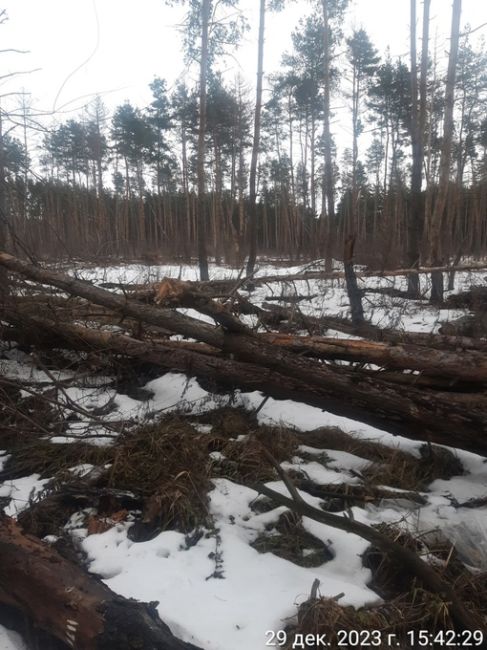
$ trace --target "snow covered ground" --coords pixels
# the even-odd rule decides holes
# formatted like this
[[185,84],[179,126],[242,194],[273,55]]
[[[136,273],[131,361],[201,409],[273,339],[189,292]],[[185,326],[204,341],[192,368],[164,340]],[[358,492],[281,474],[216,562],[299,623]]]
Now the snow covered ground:
[[0,625],[0,650],[28,650],[27,646],[23,642],[21,636],[14,631],[8,629]]
[[[391,327],[413,332],[437,332],[441,324],[455,319],[464,314],[462,310],[442,309],[429,306],[430,282],[428,275],[422,274],[421,279],[423,301],[414,301],[369,293],[364,300],[365,316],[373,323],[382,327]],[[258,286],[248,295],[254,304],[261,305],[268,296],[317,295],[313,300],[300,302],[299,306],[304,315],[349,317],[349,303],[343,280],[331,280],[311,279],[286,282],[274,282]],[[198,280],[199,274],[197,265],[167,265],[149,266],[137,264],[121,266],[76,268],[76,277],[95,283],[134,283],[157,282],[166,277],[184,280]],[[259,264],[254,277],[295,275],[304,271],[324,271],[323,260],[295,266],[280,266],[264,262]],[[404,276],[359,277],[359,287],[405,290],[408,284]],[[487,274],[487,270],[457,272],[455,279],[455,291],[445,292],[445,296],[467,290],[473,285],[485,284]],[[211,280],[239,278],[240,270],[210,264],[209,272]],[[209,318],[191,310],[189,315],[211,323]],[[340,262],[334,261],[333,271],[342,271],[343,267]],[[252,324],[252,317],[248,318],[248,325]],[[180,310],[186,314],[190,310]]]
[[[119,523],[106,532],[88,535],[83,512],[73,516],[68,526],[88,558],[90,571],[100,575],[116,593],[146,601],[159,601],[158,612],[176,635],[207,650],[264,650],[268,637],[266,631],[282,629],[296,612],[297,605],[307,599],[315,577],[320,580],[320,594],[331,597],[344,593],[339,603],[357,606],[378,602],[379,598],[368,586],[371,572],[362,566],[361,555],[369,544],[360,538],[305,518],[303,528],[324,543],[335,557],[317,568],[303,567],[269,553],[260,553],[250,545],[261,534],[274,526],[285,509],[281,507],[259,514],[250,507],[258,495],[254,490],[226,479],[214,479],[209,498],[213,529],[191,544],[183,533],[169,530],[146,542],[132,542],[127,534],[132,522]],[[469,509],[454,506],[471,498],[487,496],[487,465],[484,459],[468,452],[455,451],[466,472],[447,480],[435,480],[422,495],[427,503],[421,506],[401,498],[400,490],[397,501],[386,499],[383,504],[350,508],[354,519],[371,525],[387,521],[416,531],[442,530],[451,540],[457,539],[469,562],[487,571],[487,508]],[[209,394],[197,381],[176,373],[167,373],[143,386],[151,397],[143,401],[119,393],[100,378],[65,388],[66,414],[69,399],[89,412],[110,406],[106,421],[143,421],[146,416],[180,410],[195,415],[226,405],[257,409],[265,396],[257,392],[225,396]],[[391,435],[373,427],[296,402],[268,399],[257,414],[260,424],[279,424],[302,432],[330,425],[367,440],[375,440],[419,456],[419,443]],[[436,331],[442,322],[459,317],[464,311],[436,309],[421,303],[372,294],[372,300],[364,305],[373,323],[414,331]],[[303,471],[317,484],[360,483],[360,473],[368,461],[346,452],[300,446],[299,454],[282,466]],[[348,301],[342,281],[310,280],[257,286],[250,297],[253,303],[262,305],[268,295],[318,294],[313,301],[300,303],[300,310],[310,315],[348,315]],[[77,275],[95,282],[142,282],[166,276],[197,280],[197,268],[188,266],[145,267],[131,264],[123,268],[77,270]],[[0,367],[4,375],[25,381],[31,390],[44,390],[51,382],[29,357],[16,349],[0,351]],[[36,474],[0,484],[0,497],[11,497],[5,511],[12,517],[19,513],[48,481]],[[81,414],[70,423],[64,435],[52,438],[53,443],[74,441],[81,437],[99,444],[112,444],[108,431]],[[25,648],[17,635],[0,627],[0,650]],[[457,273],[457,292],[484,281],[484,273]],[[367,286],[404,288],[404,278],[367,278]],[[261,266],[258,275],[298,273],[302,268]],[[212,267],[211,278],[237,277],[238,272]],[[284,483],[275,480],[267,486],[287,495]],[[318,505],[319,499],[301,491],[302,497],[312,505]],[[324,464],[313,459],[313,455],[327,454],[328,461]],[[0,451],[0,469],[8,457]],[[60,373],[59,379],[69,380],[69,373]],[[472,542],[478,552],[475,558],[471,555]]]

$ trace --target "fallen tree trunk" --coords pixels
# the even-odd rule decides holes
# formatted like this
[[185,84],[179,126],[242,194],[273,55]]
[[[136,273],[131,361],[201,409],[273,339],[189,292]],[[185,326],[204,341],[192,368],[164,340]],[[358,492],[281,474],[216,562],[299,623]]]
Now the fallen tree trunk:
[[[424,274],[428,274],[432,272],[471,271],[484,270],[487,268],[487,264],[467,264],[454,267],[448,266],[426,267],[420,267],[419,269],[409,268],[386,270],[372,270],[356,272],[356,278],[398,276],[407,276],[414,273]],[[329,272],[323,271],[306,271],[287,275],[281,274],[252,277],[249,281],[253,284],[263,284],[275,282],[288,282],[315,279],[341,279],[345,278],[345,273],[340,271]],[[235,284],[235,280],[216,280],[198,283],[201,288],[208,287],[217,287],[221,290]],[[242,279],[242,284],[245,284],[246,279]]]
[[[374,364],[388,369],[415,370],[429,376],[456,380],[453,382],[483,383],[487,381],[487,360],[484,354],[470,349],[461,353],[435,349],[408,343],[399,343],[391,344],[384,342],[313,336],[306,337],[280,333],[258,334],[256,338],[301,355],[323,359],[348,361]],[[233,330],[247,333],[247,328],[230,314],[219,304],[191,292],[186,294],[182,304],[203,310],[207,314],[216,318],[224,317]],[[172,342],[167,341],[167,345],[173,344],[175,348],[180,348],[184,345],[187,349],[204,352],[204,348],[199,344]],[[59,310],[64,320],[70,316],[63,311],[63,304],[58,304]],[[25,304],[21,300],[22,308],[19,313],[29,313]],[[109,322],[108,313],[104,310],[102,322]],[[9,315],[11,322],[15,322],[15,313],[10,310]],[[48,317],[53,311],[47,308],[43,314]],[[25,333],[17,332],[18,340],[25,337]],[[88,315],[99,322],[96,312]],[[78,320],[82,315],[76,311],[72,314]],[[209,346],[208,352],[213,353],[216,348]],[[262,316],[263,309],[256,312]]]
[[[141,304],[82,281],[23,262],[8,254],[0,252],[0,264],[15,272],[25,276],[42,284],[51,284],[71,294],[76,295],[128,317],[205,342],[217,348],[223,346],[223,337],[220,331],[196,319],[180,314],[169,309],[158,309],[150,305]],[[263,320],[275,325],[276,318],[287,319],[300,319],[305,327],[317,328],[319,333],[325,328],[333,328],[353,335],[364,336],[376,340],[398,343],[405,342],[442,349],[446,348],[455,349],[463,348],[487,351],[487,342],[466,337],[444,336],[421,333],[409,333],[380,328],[368,323],[355,327],[350,321],[336,317],[325,317],[319,318],[304,316],[298,311],[289,310],[275,305],[264,305],[268,311],[255,307],[254,312]],[[187,283],[189,287],[186,296],[186,305],[198,307],[204,313],[211,316],[227,330],[250,334],[251,332],[224,308],[213,301],[198,289],[206,283]]]
[[170,330],[188,337],[198,339],[218,347],[223,344],[223,336],[221,332],[199,320],[188,317],[169,309],[162,309],[152,306],[141,304],[128,300],[124,297],[94,286],[89,283],[58,273],[47,270],[22,261],[6,253],[0,252],[0,265],[10,270],[42,284],[53,285],[71,294],[85,298],[94,303],[108,308],[122,315]]
[[[44,321],[41,328],[41,321],[34,322],[28,327],[20,325],[18,315],[10,321],[18,323],[17,327],[0,327],[0,338],[27,346],[33,345],[40,348],[64,347],[79,351],[92,352],[96,349],[102,352],[112,352],[129,356],[133,346],[125,348],[99,347],[90,340],[86,341],[84,334],[66,337],[70,326],[63,333],[53,328],[48,321]],[[427,389],[474,393],[478,392],[480,387],[478,382],[474,383],[463,381],[458,378],[438,375],[404,373],[402,369],[396,370],[370,370],[362,369],[353,371],[373,380]],[[218,349],[203,343],[170,340],[151,336],[146,340],[131,339],[137,343],[143,343],[133,356],[143,362],[151,363],[166,368],[165,364],[157,363],[151,351],[158,349],[166,350],[194,352],[199,354],[223,359],[224,355]],[[332,358],[336,352],[336,359],[347,356],[334,346],[335,339],[328,339],[317,337],[296,337],[296,343],[290,335],[278,334],[262,334],[261,337],[274,344],[274,339],[278,339],[276,343],[301,355],[319,358]],[[320,341],[317,345],[313,343],[314,339]],[[96,333],[102,330],[88,330]],[[325,342],[322,351],[321,341]],[[325,343],[330,340],[330,347]],[[100,358],[101,366],[105,366]]]
[[23,534],[19,525],[12,519],[2,515],[0,521],[0,604],[18,611],[30,620],[34,625],[69,647],[79,650],[141,650],[202,650],[191,644],[178,640],[159,618],[153,604],[149,605],[118,596],[101,582],[61,556],[54,549],[32,536]]
[[320,364],[263,341],[227,312],[222,314],[222,305],[215,306],[205,298],[204,311],[221,321],[224,329],[218,329],[169,310],[136,304],[80,281],[35,267],[4,253],[0,253],[0,264],[39,282],[49,283],[140,320],[165,327],[177,333],[192,337],[219,349],[231,359],[210,357],[192,352],[168,350],[155,352],[152,345],[119,335],[86,332],[85,336],[102,335],[108,348],[111,340],[121,354],[137,355],[137,346],[146,345],[144,355],[149,354],[166,368],[172,365],[183,372],[201,377],[220,373],[226,382],[245,389],[258,390],[275,397],[300,401],[377,426],[393,433],[454,446],[487,455],[487,401],[483,396],[458,394],[453,398],[451,393],[430,392],[395,386],[358,375],[352,371]]
[[487,400],[482,395],[420,390],[413,387],[397,386],[361,375],[347,368],[334,368],[298,357],[275,346],[237,335],[226,334],[229,350],[238,350],[242,345],[241,360],[230,359],[219,353],[212,355],[206,346],[203,353],[173,345],[155,344],[149,341],[140,341],[124,335],[77,326],[24,317],[24,326],[48,332],[51,340],[57,344],[78,349],[104,351],[134,357],[169,370],[177,371],[196,377],[205,385],[208,381],[228,389],[240,388],[245,391],[260,391],[277,399],[298,401],[367,423],[395,434],[401,434],[413,439],[458,447],[487,456]]
[[[244,286],[248,283],[259,285],[280,282],[284,283],[317,279],[345,279],[345,272],[339,271],[303,271],[287,275],[278,274],[245,278],[223,279],[204,281],[184,281],[196,289],[202,290],[210,297],[224,297],[240,286]],[[443,272],[462,271],[481,271],[487,269],[487,264],[466,264],[453,267],[449,266],[410,268],[386,270],[372,270],[356,272],[357,278],[397,276],[407,276],[414,273],[418,274],[429,274],[433,271]],[[125,292],[132,298],[148,299],[153,297],[157,291],[158,282],[151,285],[143,284],[134,284],[111,282],[100,283],[101,287],[108,289],[119,289]]]
[[264,303],[258,314],[261,322],[293,322],[301,329],[305,329],[314,334],[323,334],[330,328],[354,336],[364,337],[376,341],[397,344],[410,344],[442,350],[449,350],[459,352],[465,350],[475,350],[481,352],[487,352],[487,340],[469,337],[419,332],[410,332],[387,328],[382,328],[367,322],[355,327],[350,320],[336,316],[323,316],[319,317],[309,316],[296,309],[289,309],[281,306]]
[[324,359],[336,359],[373,364],[387,368],[398,369],[407,369],[419,371],[429,376],[449,378],[459,381],[483,383],[487,381],[487,359],[484,354],[473,351],[466,351],[459,353],[438,350],[406,343],[393,345],[374,341],[320,337],[301,337],[284,334],[269,333],[261,335],[266,341],[297,353]]

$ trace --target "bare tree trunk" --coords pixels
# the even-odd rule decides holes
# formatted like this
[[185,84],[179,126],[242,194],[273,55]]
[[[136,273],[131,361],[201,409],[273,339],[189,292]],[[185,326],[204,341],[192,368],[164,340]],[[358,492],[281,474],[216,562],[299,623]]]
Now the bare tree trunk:
[[352,323],[354,326],[358,326],[364,323],[364,315],[362,303],[362,294],[357,284],[357,278],[353,266],[353,255],[355,240],[355,236],[351,235],[347,237],[344,249],[344,265],[346,285],[350,304]]
[[202,24],[201,39],[199,117],[197,162],[198,204],[198,215],[197,219],[198,235],[198,254],[200,274],[200,279],[204,281],[209,279],[206,239],[206,207],[205,184],[205,142],[206,120],[207,88],[208,56],[208,37],[210,13],[210,0],[201,0],[201,16]]
[[[412,105],[411,125],[412,159],[411,191],[410,212],[408,222],[408,240],[407,261],[410,268],[419,267],[420,255],[420,242],[423,226],[421,202],[422,170],[424,147],[423,143],[426,94],[426,76],[428,52],[429,24],[429,18],[430,0],[424,0],[423,19],[423,32],[419,110],[418,105],[417,57],[416,48],[416,0],[411,0],[411,83]],[[408,277],[408,297],[415,298],[420,298],[420,286],[419,275],[411,273]]]
[[[453,0],[450,50],[447,77],[445,91],[445,104],[443,138],[441,152],[438,191],[431,220],[430,240],[431,244],[430,257],[433,266],[440,266],[443,261],[442,246],[442,229],[447,199],[447,193],[450,174],[450,169],[452,142],[454,127],[454,99],[459,39],[459,35],[462,0]],[[443,280],[443,274],[439,272],[433,272],[431,276],[432,281],[431,304],[442,304],[444,287]]]
[[182,181],[184,197],[185,213],[185,231],[183,235],[183,247],[184,253],[187,259],[190,259],[191,253],[192,234],[191,221],[191,211],[189,187],[188,174],[187,151],[187,144],[186,127],[182,123],[181,128],[182,163]]
[[[0,112],[0,250],[4,250],[7,239],[7,208],[6,193],[5,158],[5,154],[3,132],[2,117]],[[9,292],[8,283],[8,271],[4,268],[0,268],[0,306],[3,304],[7,297]]]
[[263,65],[265,24],[266,0],[260,0],[260,9],[259,28],[257,78],[253,144],[251,158],[249,182],[249,211],[250,221],[249,225],[250,235],[250,241],[249,256],[247,264],[246,272],[248,276],[253,274],[257,253],[257,216],[256,193],[256,180],[260,138],[261,109],[262,105]]
[[[330,127],[330,94],[331,78],[330,69],[331,49],[328,10],[328,0],[322,0],[322,6],[324,27],[324,118],[323,134],[324,136],[324,156],[325,160],[324,181],[324,186],[326,198],[327,235],[326,248],[326,270],[331,270],[332,266],[333,247],[335,239],[335,230],[336,226],[335,211],[334,182],[332,151],[332,139]],[[325,211],[325,205],[322,210]]]

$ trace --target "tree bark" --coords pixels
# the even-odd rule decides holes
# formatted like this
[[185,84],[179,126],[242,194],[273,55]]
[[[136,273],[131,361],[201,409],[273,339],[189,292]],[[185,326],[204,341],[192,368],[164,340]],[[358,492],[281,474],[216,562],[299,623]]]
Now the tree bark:
[[270,333],[261,335],[266,341],[302,355],[331,360],[337,359],[377,365],[387,369],[415,370],[427,376],[450,379],[453,386],[461,382],[476,384],[487,384],[487,360],[485,354],[473,351],[453,352],[432,349],[412,344],[390,344],[374,341],[332,338],[315,336],[304,337]]
[[247,276],[252,276],[257,256],[257,233],[258,229],[257,218],[256,187],[257,168],[260,140],[260,132],[262,97],[263,73],[264,41],[266,5],[266,0],[260,0],[260,13],[259,26],[258,49],[257,81],[256,92],[256,100],[254,122],[254,132],[251,159],[249,181],[249,212],[250,220],[249,227],[250,241],[249,256],[246,269]]
[[[412,104],[411,127],[412,160],[410,212],[408,222],[408,253],[407,257],[408,263],[411,268],[419,267],[420,253],[420,241],[423,228],[423,223],[421,201],[424,127],[426,96],[426,80],[425,76],[427,68],[429,29],[429,14],[430,0],[424,0],[423,19],[423,33],[419,106],[418,111],[418,91],[416,33],[416,0],[410,0],[411,4],[410,36],[411,52],[411,84]],[[411,273],[408,277],[408,297],[420,299],[420,282],[418,273]]]
[[306,359],[259,339],[237,333],[226,333],[221,347],[223,354],[210,355],[206,348],[203,353],[134,339],[125,335],[91,330],[83,327],[24,317],[24,327],[49,332],[51,339],[65,346],[116,353],[137,358],[169,370],[175,370],[198,378],[204,383],[210,381],[227,389],[258,390],[275,398],[298,401],[376,426],[391,433],[461,448],[487,456],[487,401],[482,395],[420,390],[413,387],[398,386],[345,368],[335,368]]
[[[325,254],[327,270],[331,270],[333,263],[333,249],[336,237],[335,198],[334,175],[332,151],[332,138],[330,126],[331,114],[330,102],[331,90],[331,51],[329,17],[328,8],[328,0],[322,0],[322,7],[324,27],[323,37],[324,41],[324,98],[323,131],[324,161],[325,165],[324,176],[324,197],[326,197],[326,221],[327,225],[326,248],[326,254]],[[325,214],[325,206],[323,206],[323,211]]]
[[198,650],[196,646],[178,640],[159,618],[153,604],[149,605],[120,597],[101,582],[64,558],[53,549],[33,536],[23,534],[20,527],[13,519],[2,515],[0,521],[0,603],[18,611],[37,627],[63,643],[64,647],[79,650],[139,650]]
[[[433,266],[441,266],[443,262],[442,245],[442,228],[444,220],[444,214],[447,202],[452,147],[454,128],[454,107],[456,72],[458,53],[462,0],[453,0],[449,59],[444,101],[445,105],[442,146],[441,149],[439,179],[437,194],[431,219],[430,240],[431,244],[430,257]],[[433,271],[431,275],[432,283],[431,296],[430,300],[432,304],[442,304],[444,290],[443,273],[439,271]]]
[[207,89],[208,61],[208,38],[210,14],[210,0],[201,0],[201,39],[200,72],[199,115],[197,159],[198,210],[197,226],[198,230],[198,254],[200,273],[200,279],[203,281],[209,280],[206,238],[206,219],[205,166],[205,143],[206,121]]
[[364,323],[364,315],[362,303],[362,291],[358,288],[357,279],[353,265],[353,255],[355,240],[355,236],[347,236],[344,249],[344,264],[345,278],[351,313],[352,324],[355,326],[359,326]]

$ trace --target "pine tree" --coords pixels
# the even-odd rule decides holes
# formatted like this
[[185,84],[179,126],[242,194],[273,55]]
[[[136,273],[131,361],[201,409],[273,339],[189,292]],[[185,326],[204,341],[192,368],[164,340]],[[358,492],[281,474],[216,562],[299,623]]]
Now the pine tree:
[[321,7],[323,19],[323,55],[324,86],[323,131],[324,169],[324,199],[323,214],[326,214],[327,229],[326,238],[326,266],[329,271],[332,266],[333,247],[336,235],[335,202],[335,182],[333,149],[334,145],[331,130],[331,98],[333,82],[332,75],[332,59],[334,52],[342,37],[341,27],[343,15],[348,4],[348,0],[321,0]]
[[192,59],[199,60],[199,110],[197,164],[198,205],[197,222],[198,255],[201,280],[209,280],[206,230],[207,226],[206,203],[205,153],[205,140],[207,113],[207,89],[209,74],[214,58],[224,52],[225,45],[231,44],[236,45],[245,26],[245,22],[242,16],[228,19],[218,19],[214,12],[217,7],[224,8],[235,7],[239,0],[221,0],[217,3],[212,0],[180,0],[180,3],[188,8],[185,27],[185,48],[188,61]]
[[[412,151],[410,212],[408,222],[408,235],[407,260],[409,268],[415,268],[419,266],[421,233],[423,229],[423,220],[421,199],[423,158],[424,154],[424,136],[426,116],[427,69],[428,63],[429,29],[430,0],[424,0],[423,7],[423,20],[421,66],[419,89],[418,88],[416,34],[416,0],[410,0],[411,5],[410,22],[411,93],[411,141]],[[411,273],[408,277],[408,297],[419,299],[420,295],[420,287],[419,274]]]
[[[264,72],[264,46],[265,24],[267,4],[266,0],[260,0],[259,21],[258,49],[257,54],[257,70],[256,97],[254,117],[254,127],[249,180],[249,223],[250,239],[249,256],[246,271],[249,277],[253,274],[257,253],[257,207],[256,203],[257,187],[257,168],[260,144],[262,101],[263,78]],[[281,9],[283,5],[283,0],[273,0],[273,2],[269,3],[272,9],[277,10]]]
[[[447,200],[447,191],[450,175],[450,167],[454,126],[454,116],[455,84],[456,80],[462,0],[453,0],[450,47],[447,76],[446,80],[444,104],[445,108],[443,124],[443,138],[441,150],[439,185],[431,220],[430,239],[431,246],[430,251],[431,265],[440,266],[443,261],[441,246],[442,229],[444,222],[444,216]],[[432,285],[430,300],[432,304],[442,304],[444,288],[443,281],[443,272],[436,271],[431,273]]]
[[351,95],[352,105],[352,132],[351,209],[350,213],[351,223],[344,229],[347,235],[360,233],[360,225],[358,219],[359,184],[358,179],[358,143],[359,137],[363,130],[363,121],[361,117],[363,110],[363,100],[375,74],[379,60],[377,51],[373,46],[367,34],[363,29],[358,29],[347,41],[347,49],[348,59],[352,74],[352,91]]

